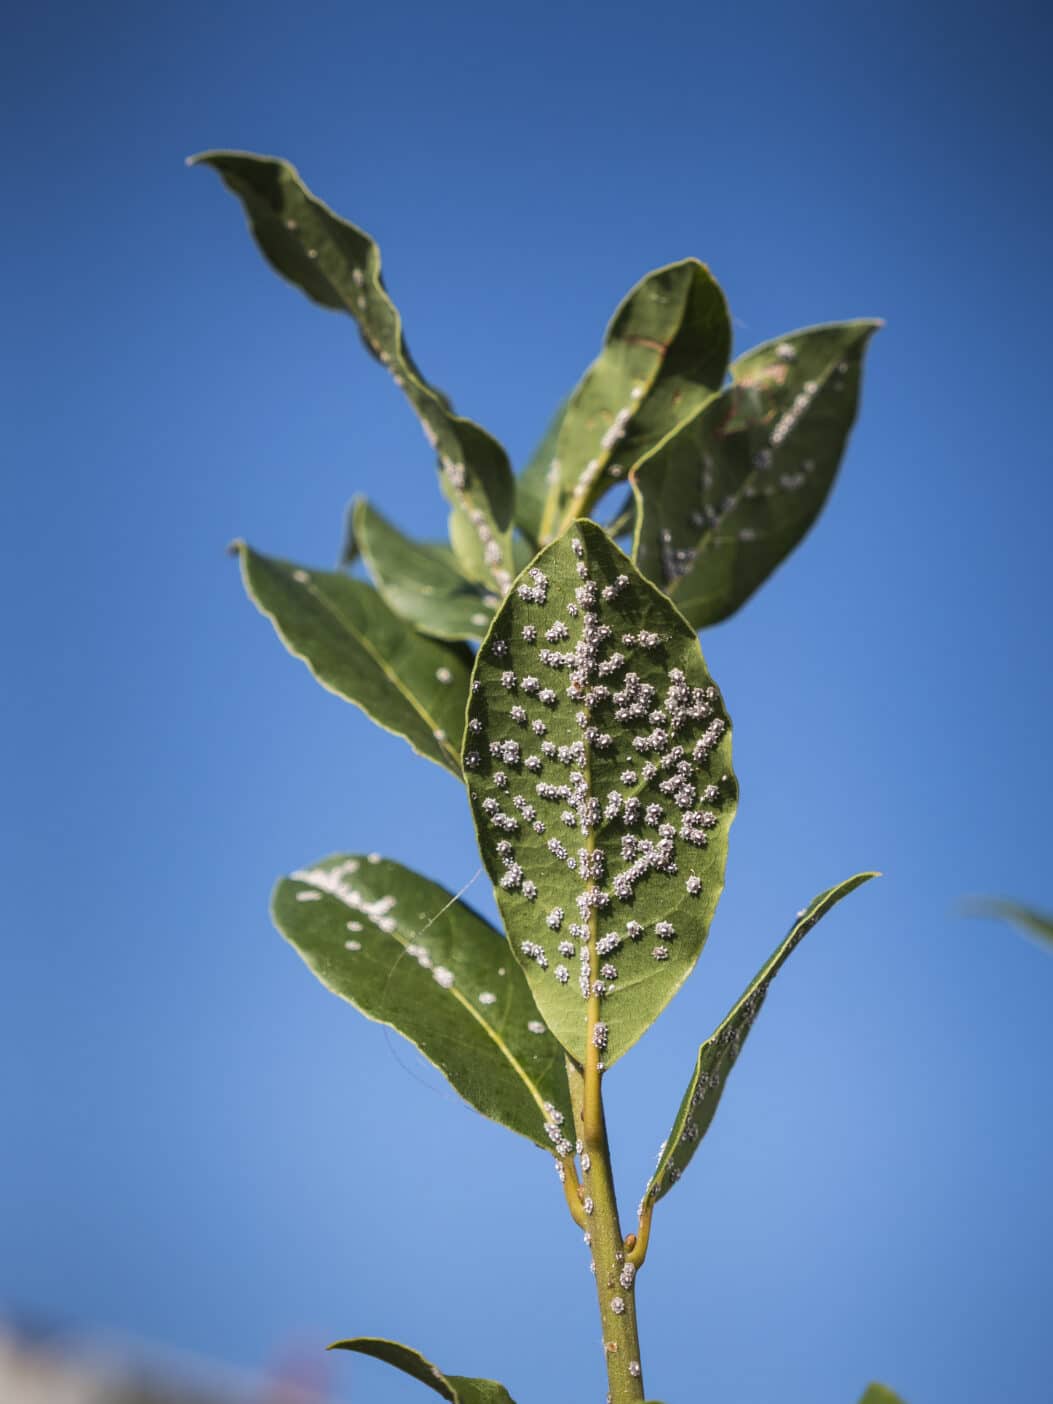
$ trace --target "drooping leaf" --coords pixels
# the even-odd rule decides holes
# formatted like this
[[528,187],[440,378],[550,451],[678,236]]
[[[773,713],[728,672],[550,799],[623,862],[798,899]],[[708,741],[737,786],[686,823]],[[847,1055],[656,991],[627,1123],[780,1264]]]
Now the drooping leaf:
[[492,879],[514,953],[524,967],[542,1017],[574,1059],[583,1061],[589,1020],[587,994],[598,1001],[604,1062],[610,1067],[647,1029],[689,974],[702,948],[723,883],[728,833],[736,803],[729,722],[690,626],[595,524],[582,520],[539,555],[501,607],[475,661],[463,763],[481,850]]
[[496,1381],[445,1374],[418,1352],[399,1343],[379,1338],[359,1337],[336,1342],[328,1348],[352,1351],[374,1357],[393,1366],[428,1386],[452,1404],[515,1404],[507,1390]]
[[563,1051],[541,1022],[528,986],[503,937],[470,908],[439,885],[394,862],[371,855],[335,855],[278,882],[271,905],[275,924],[323,984],[370,1018],[394,1028],[418,1047],[473,1108],[548,1149],[553,1138],[544,1127],[572,1122]]
[[235,151],[209,151],[190,158],[190,164],[210,165],[244,205],[255,240],[271,266],[320,306],[348,313],[356,321],[366,347],[387,370],[408,399],[438,457],[442,489],[453,509],[459,555],[472,577],[503,594],[513,574],[510,538],[515,486],[505,450],[479,425],[454,413],[447,398],[425,380],[406,346],[399,314],[383,283],[379,248],[366,232],[340,217],[309,191],[292,165],[279,159]]
[[251,600],[270,619],[286,648],[303,660],[324,687],[360,707],[377,725],[404,737],[418,753],[461,776],[457,744],[462,730],[472,656],[468,648],[427,638],[392,612],[372,587],[342,573],[308,570],[254,551],[243,543],[237,543],[244,585]]
[[652,271],[631,290],[615,312],[600,353],[560,413],[551,453],[547,448],[553,430],[520,480],[517,511],[523,528],[541,545],[548,543],[576,517],[587,515],[609,486],[625,480],[630,469],[665,436],[720,388],[726,373],[731,340],[730,323],[724,295],[706,267],[692,258]]
[[700,1048],[694,1071],[681,1103],[670,1134],[661,1151],[657,1166],[645,1193],[645,1200],[656,1201],[664,1196],[680,1178],[712,1123],[729,1075],[765,999],[772,980],[803,938],[841,899],[878,874],[867,872],[859,874],[821,893],[799,913],[786,938],[753,980],[737,1003],[714,1033]]
[[697,629],[721,621],[740,607],[799,542],[819,514],[832,486],[857,409],[863,353],[879,322],[860,321],[809,328],[755,348],[732,364],[733,384],[703,406],[636,466],[630,478],[639,504],[633,556],[640,570],[663,588]]
[[1021,931],[1049,947],[1053,947],[1053,916],[1008,900],[1007,899],[976,899],[969,904],[969,910],[973,915],[986,916],[1005,920]]
[[488,628],[498,598],[462,576],[448,547],[414,541],[401,533],[363,498],[358,498],[352,508],[352,537],[387,605],[423,633],[447,640],[481,639]]
[[872,1383],[867,1389],[858,1404],[906,1404],[903,1400],[889,1388],[879,1383]]

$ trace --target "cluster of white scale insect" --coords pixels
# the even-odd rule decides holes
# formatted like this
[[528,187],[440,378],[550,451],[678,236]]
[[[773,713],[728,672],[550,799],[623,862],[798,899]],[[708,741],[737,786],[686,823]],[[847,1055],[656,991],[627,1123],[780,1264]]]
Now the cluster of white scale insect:
[[[632,618],[614,603],[631,582],[621,573],[602,586],[592,578],[582,540],[571,538],[579,582],[561,617],[546,617],[550,582],[536,566],[515,591],[523,605],[537,609],[538,619],[522,626],[514,648],[498,633],[483,646],[497,686],[509,695],[508,719],[521,738],[510,737],[503,717],[501,739],[488,740],[479,702],[473,699],[464,764],[482,825],[495,832],[493,847],[500,864],[499,887],[537,908],[536,933],[520,941],[521,953],[563,986],[571,981],[570,961],[578,960],[577,982],[583,997],[609,998],[616,990],[619,951],[636,946],[657,962],[670,960],[678,934],[672,921],[660,920],[647,927],[629,915],[637,891],[655,874],[679,881],[690,898],[703,895],[699,874],[681,870],[692,850],[705,849],[731,787],[729,775],[709,776],[711,757],[728,729],[715,686],[691,686],[681,668],[664,666],[666,638],[644,627],[623,628]],[[577,876],[576,914],[544,901],[545,871],[554,860]],[[596,1021],[591,1038],[601,1053],[608,1046],[608,1023]],[[527,650],[536,660],[537,673],[513,670]],[[596,914],[595,961],[590,950],[590,919]],[[558,745],[547,733],[573,737]],[[537,872],[530,872],[540,851],[544,856]],[[604,847],[593,846],[601,828]]]

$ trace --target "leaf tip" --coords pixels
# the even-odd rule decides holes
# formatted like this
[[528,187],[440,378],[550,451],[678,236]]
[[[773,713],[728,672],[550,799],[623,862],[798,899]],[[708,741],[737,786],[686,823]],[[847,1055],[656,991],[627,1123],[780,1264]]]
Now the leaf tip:
[[360,554],[359,539],[363,514],[367,509],[367,498],[362,494],[355,494],[349,502],[345,512],[344,533],[338,563],[339,567],[349,567],[357,560]]

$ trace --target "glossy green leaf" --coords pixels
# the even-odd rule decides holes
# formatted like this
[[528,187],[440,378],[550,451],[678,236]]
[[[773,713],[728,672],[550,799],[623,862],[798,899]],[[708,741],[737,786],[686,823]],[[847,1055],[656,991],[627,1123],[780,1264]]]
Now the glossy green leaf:
[[723,885],[728,833],[736,803],[729,723],[691,627],[595,524],[582,520],[538,556],[502,605],[475,661],[463,763],[479,840],[515,954],[524,966],[541,1015],[575,1060],[584,1060],[588,1007],[579,985],[580,961],[587,964],[586,991],[598,982],[608,1067],[649,1027],[689,974],[702,948]]
[[445,1374],[418,1352],[399,1343],[379,1338],[359,1337],[336,1342],[330,1348],[356,1352],[374,1357],[391,1365],[428,1386],[452,1404],[515,1404],[507,1390],[495,1381]]
[[337,855],[279,881],[271,903],[275,924],[322,983],[370,1018],[394,1028],[417,1046],[473,1108],[551,1150],[546,1124],[554,1124],[552,1108],[571,1125],[572,1118],[563,1050],[544,1028],[526,982],[501,935],[471,909],[440,886],[394,862],[371,855]]
[[970,903],[969,910],[973,915],[986,916],[1005,920],[1026,934],[1053,948],[1053,916],[1008,900],[983,898]]
[[697,629],[721,621],[740,607],[799,542],[819,514],[831,488],[858,405],[862,356],[878,321],[859,321],[810,328],[755,348],[732,364],[733,384],[708,402],[636,466],[631,479],[639,507],[633,556],[640,570],[663,588]]
[[356,321],[365,344],[409,400],[438,456],[442,489],[454,510],[458,553],[472,577],[503,593],[513,574],[510,533],[515,487],[505,450],[479,425],[454,413],[447,398],[425,381],[405,343],[400,316],[383,283],[379,248],[366,232],[338,216],[307,189],[293,166],[283,160],[242,152],[210,151],[191,158],[190,164],[210,165],[244,205],[257,244],[273,268],[319,305],[348,313]]
[[661,1151],[657,1166],[645,1193],[645,1199],[656,1201],[664,1196],[679,1179],[701,1143],[713,1120],[729,1076],[768,992],[772,980],[803,938],[841,899],[878,874],[869,872],[859,874],[818,895],[797,917],[784,941],[751,982],[738,1002],[715,1032],[700,1048],[693,1074],[683,1098],[670,1134]]
[[363,498],[358,498],[352,508],[352,536],[379,591],[389,607],[427,635],[448,640],[481,639],[488,628],[499,598],[468,580],[458,570],[452,553],[446,546],[417,542],[403,535]]
[[662,439],[721,387],[726,373],[731,340],[730,323],[725,298],[706,266],[692,258],[652,271],[629,292],[614,314],[601,352],[568,401],[519,483],[519,521],[538,544],[546,544],[575,518],[586,514],[612,484],[625,480],[630,469]]
[[245,589],[259,610],[269,618],[287,649],[305,662],[322,686],[360,707],[378,725],[405,738],[418,753],[461,776],[457,739],[462,733],[472,655],[467,648],[426,638],[391,611],[372,586],[341,573],[310,570],[256,552],[243,543],[237,543]]
[[858,1404],[904,1404],[903,1400],[889,1388],[879,1383],[872,1383],[867,1389]]

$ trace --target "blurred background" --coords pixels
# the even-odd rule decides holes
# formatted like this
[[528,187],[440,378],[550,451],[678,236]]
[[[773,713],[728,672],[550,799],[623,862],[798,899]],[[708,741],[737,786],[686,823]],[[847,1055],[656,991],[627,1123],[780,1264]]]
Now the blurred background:
[[[274,878],[333,850],[380,850],[459,890],[479,866],[457,782],[315,685],[244,598],[225,544],[234,536],[308,565],[334,564],[349,496],[362,491],[407,531],[443,534],[431,458],[413,417],[346,319],[315,309],[266,268],[214,173],[183,168],[188,153],[218,145],[286,155],[322,197],[375,235],[421,368],[525,461],[556,405],[592,359],[618,299],[648,268],[690,254],[706,259],[729,295],[738,350],[806,323],[873,315],[888,320],[869,355],[861,416],[828,509],[801,548],[740,614],[702,639],[734,720],[741,795],[724,901],[696,976],[609,1083],[612,1135],[623,1204],[636,1203],[698,1047],[808,898],[861,867],[887,874],[838,907],[780,977],[693,1171],[661,1206],[639,1295],[649,1396],[673,1404],[850,1404],[876,1376],[917,1404],[1048,1401],[1053,1157],[1053,958],[996,923],[962,916],[962,898],[986,891],[1053,908],[1050,587],[1049,17],[1031,4],[698,5],[198,3],[39,5],[9,17],[2,63],[7,142],[6,504],[5,875],[0,1253],[0,1400],[125,1404],[116,1377],[166,1399],[412,1402],[423,1388],[374,1361],[321,1353],[339,1335],[392,1335],[454,1372],[500,1378],[519,1402],[603,1396],[592,1279],[547,1157],[469,1111],[411,1049],[325,993],[268,924]],[[467,899],[493,910],[481,876]]]

